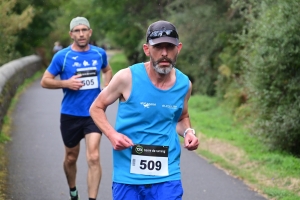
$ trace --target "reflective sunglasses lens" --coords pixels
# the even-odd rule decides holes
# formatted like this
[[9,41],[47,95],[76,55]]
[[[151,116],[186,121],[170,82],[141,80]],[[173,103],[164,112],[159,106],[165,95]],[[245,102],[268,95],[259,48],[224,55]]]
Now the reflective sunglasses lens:
[[154,31],[149,34],[148,39],[153,39],[158,38],[164,36],[164,35],[169,37],[178,38],[178,35],[176,31],[174,30],[166,30],[164,31]]

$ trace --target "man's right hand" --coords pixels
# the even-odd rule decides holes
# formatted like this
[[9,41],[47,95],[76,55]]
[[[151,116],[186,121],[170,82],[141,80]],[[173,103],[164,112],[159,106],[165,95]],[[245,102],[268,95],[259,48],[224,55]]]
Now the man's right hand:
[[114,150],[123,150],[130,147],[134,145],[130,138],[129,139],[126,135],[119,133],[113,133],[115,134],[111,134],[108,138],[110,140]]
[[71,77],[71,78],[66,81],[67,85],[67,89],[68,88],[72,90],[79,90],[83,85],[84,87],[84,85],[81,80],[77,79],[81,77],[80,73],[79,75],[75,75]]

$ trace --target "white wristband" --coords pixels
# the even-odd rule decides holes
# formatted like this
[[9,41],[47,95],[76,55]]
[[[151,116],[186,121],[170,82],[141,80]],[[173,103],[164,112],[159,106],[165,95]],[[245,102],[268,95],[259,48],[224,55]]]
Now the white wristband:
[[192,131],[192,132],[195,136],[195,130],[191,128],[188,128],[184,131],[183,136],[185,139],[186,134],[188,131]]

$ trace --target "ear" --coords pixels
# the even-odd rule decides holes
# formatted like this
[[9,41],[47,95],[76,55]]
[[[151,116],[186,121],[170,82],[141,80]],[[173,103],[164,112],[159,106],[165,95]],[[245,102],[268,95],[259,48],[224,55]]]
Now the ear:
[[69,31],[69,36],[70,34],[71,39],[73,39],[73,36],[71,31]]
[[177,47],[178,48],[178,52],[179,54],[182,48],[182,43],[179,43]]
[[143,47],[144,52],[146,56],[149,56],[150,55],[149,48],[149,44],[144,44]]
[[89,32],[90,33],[89,36],[90,38],[92,35],[93,30],[91,28]]

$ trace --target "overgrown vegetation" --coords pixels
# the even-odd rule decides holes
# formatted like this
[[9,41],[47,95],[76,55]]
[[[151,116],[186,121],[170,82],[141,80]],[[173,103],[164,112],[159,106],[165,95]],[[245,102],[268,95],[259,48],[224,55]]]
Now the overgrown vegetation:
[[269,199],[284,200],[296,200],[300,198],[300,180],[299,176],[300,170],[300,160],[289,154],[277,151],[270,151],[263,142],[252,136],[244,126],[243,124],[236,122],[231,112],[228,112],[228,108],[219,104],[217,99],[214,97],[195,95],[189,100],[189,110],[193,126],[195,127],[200,138],[200,148],[198,152],[212,162],[224,169],[233,176],[237,176],[244,181],[250,186],[256,190],[266,195]]
[[14,12],[13,11],[13,7],[14,8],[17,2],[17,0],[1,0],[0,3],[0,18],[1,16],[0,25],[1,26],[0,33],[1,37],[0,38],[0,44],[1,42],[2,46],[0,49],[0,66],[5,63],[10,61],[20,56],[19,52],[15,49],[15,45],[17,42],[18,38],[16,34],[27,27],[30,22],[31,22],[34,15],[33,7],[29,5],[30,6],[26,5],[26,7],[18,13]]
[[[295,0],[275,0],[263,0],[259,1],[250,1],[250,4],[239,5],[244,7],[245,17],[248,17],[248,23],[245,28],[245,32],[239,37],[244,47],[240,54],[244,59],[242,63],[245,85],[249,90],[248,94],[251,100],[251,107],[256,117],[253,126],[253,133],[258,137],[262,138],[270,146],[274,149],[280,149],[294,154],[300,156],[300,120],[299,116],[300,112],[300,89],[299,85],[300,79],[300,59],[299,61],[300,51],[299,47],[300,39],[298,32],[300,19],[299,11],[300,7],[299,1]],[[254,5],[256,9],[249,8]]]
[[[186,1],[176,0],[171,3],[168,10],[171,16],[167,18],[176,24],[176,26],[180,35],[180,40],[183,44],[183,48],[180,57],[176,66],[189,76],[192,81],[194,86],[193,89],[194,93],[199,93],[212,96],[216,94],[216,83],[218,75],[218,68],[223,64],[232,64],[233,62],[228,63],[227,61],[231,61],[232,57],[224,60],[224,55],[222,59],[220,55],[224,50],[226,48],[236,51],[231,43],[234,33],[238,33],[242,28],[242,20],[238,12],[230,7],[230,1],[218,0],[209,1],[201,0],[192,0]],[[236,67],[239,63],[235,63],[230,67]]]
[[[63,0],[49,0],[45,1],[37,0],[17,0],[16,6],[13,9],[13,11],[18,13],[29,5],[34,9],[34,15],[31,22],[26,29],[22,29],[21,31],[18,31],[16,35],[18,38],[16,45],[16,49],[23,55],[34,54],[34,53],[43,54],[42,49],[46,48],[47,50],[48,39],[47,39],[49,35],[53,30],[61,28],[59,27],[52,27],[52,23],[56,18],[60,14],[58,8],[62,4]],[[54,41],[52,44],[48,50],[51,50],[53,46]]]

